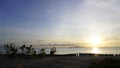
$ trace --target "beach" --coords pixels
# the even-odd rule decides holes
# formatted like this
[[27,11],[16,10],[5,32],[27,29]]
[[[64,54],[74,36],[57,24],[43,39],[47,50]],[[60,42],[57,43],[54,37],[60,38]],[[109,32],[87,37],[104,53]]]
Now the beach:
[[38,58],[29,58],[29,59],[17,57],[11,58],[0,57],[0,68],[92,68],[91,66],[94,64],[98,63],[102,60],[106,58],[109,58],[116,59],[120,60],[120,57],[118,56],[77,56],[79,57],[75,56],[50,56],[52,57]]

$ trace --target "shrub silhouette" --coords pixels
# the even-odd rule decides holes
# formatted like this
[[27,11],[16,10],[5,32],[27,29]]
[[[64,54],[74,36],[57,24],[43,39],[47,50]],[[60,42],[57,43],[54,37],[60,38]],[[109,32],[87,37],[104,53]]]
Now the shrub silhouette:
[[[39,52],[37,55],[37,53],[35,49],[34,49],[32,45],[28,46],[24,45],[26,44],[22,45],[19,49],[21,50],[21,53],[17,55],[19,55],[22,57],[31,58],[29,57],[33,57],[36,58],[34,57],[43,58],[46,56],[45,49],[46,48],[42,48]],[[16,45],[13,45],[13,43],[9,44],[4,45],[5,50],[7,55],[13,57],[16,55],[18,54],[17,53],[18,49],[14,46]]]
[[46,56],[45,49],[43,48],[39,51],[40,53],[38,55],[39,58],[44,58]]
[[11,44],[4,45],[5,51],[6,49],[6,54],[12,57],[14,57],[17,53],[17,48],[15,48],[15,44],[14,46],[12,42]]
[[25,47],[26,47],[25,44],[20,47],[21,50],[21,54],[24,55]]
[[56,48],[54,46],[52,49],[51,47],[50,55],[53,56],[55,54],[56,50]]

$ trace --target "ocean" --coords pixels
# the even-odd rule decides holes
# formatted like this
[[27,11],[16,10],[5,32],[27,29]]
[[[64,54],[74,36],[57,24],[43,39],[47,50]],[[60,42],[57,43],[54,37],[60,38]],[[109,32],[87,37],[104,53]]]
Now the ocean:
[[[120,54],[120,47],[56,47],[56,53],[54,54],[63,55],[61,54],[65,55],[63,54],[69,54],[82,53],[87,53],[100,54]],[[50,53],[52,46],[51,48],[49,47],[47,48],[46,46],[45,49],[46,54],[50,54]],[[44,47],[32,47],[35,48],[36,52],[38,53],[41,49],[42,48]],[[0,53],[2,53],[2,51],[5,55],[5,51],[4,48],[0,48]],[[18,49],[18,53],[21,53],[21,49],[19,47]]]
[[[56,54],[68,54],[81,53],[87,53],[100,54],[120,54],[120,47],[97,47],[99,48],[95,47],[91,48],[93,47],[86,47],[84,48],[56,48]],[[48,54],[50,53],[50,48],[46,48],[45,52]],[[35,48],[36,51],[39,51],[41,49],[39,48]]]

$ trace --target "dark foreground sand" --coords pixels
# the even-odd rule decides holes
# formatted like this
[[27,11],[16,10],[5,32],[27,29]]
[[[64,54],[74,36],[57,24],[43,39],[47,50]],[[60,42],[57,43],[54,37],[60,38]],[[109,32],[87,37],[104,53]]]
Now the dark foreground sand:
[[116,58],[120,59],[120,58],[118,55],[117,57],[113,56],[109,57],[111,56],[98,57],[97,55],[97,57],[93,56],[81,56],[77,57],[73,56],[69,56],[65,57],[64,55],[64,57],[60,56],[55,56],[57,57],[48,57],[37,59],[39,58],[35,59],[31,59],[19,58],[6,59],[2,59],[3,57],[0,58],[0,68],[91,68],[91,65],[95,63],[97,63],[101,60],[105,58]]

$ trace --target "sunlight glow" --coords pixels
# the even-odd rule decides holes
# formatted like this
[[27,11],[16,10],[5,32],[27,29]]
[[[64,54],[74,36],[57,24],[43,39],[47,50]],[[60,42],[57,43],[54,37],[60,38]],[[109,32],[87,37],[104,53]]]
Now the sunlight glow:
[[92,50],[92,54],[93,53],[97,54],[100,53],[99,49],[97,48],[93,48]]
[[101,38],[98,36],[91,36],[88,40],[90,43],[91,44],[95,46],[99,45],[101,42]]

